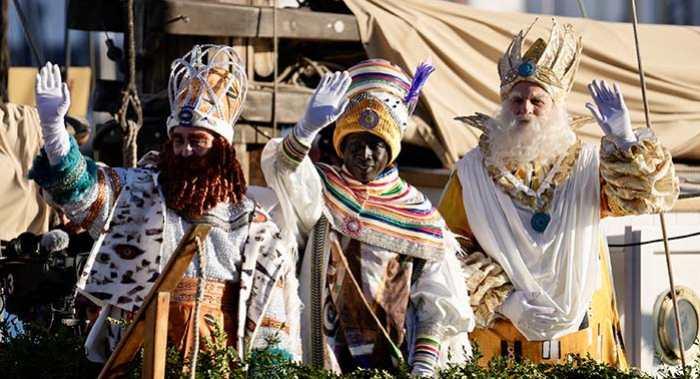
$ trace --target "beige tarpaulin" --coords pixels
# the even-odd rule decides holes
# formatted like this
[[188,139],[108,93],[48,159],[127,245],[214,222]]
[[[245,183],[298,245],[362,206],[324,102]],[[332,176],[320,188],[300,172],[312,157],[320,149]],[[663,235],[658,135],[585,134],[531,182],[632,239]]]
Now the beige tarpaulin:
[[[344,0],[357,18],[368,56],[385,58],[411,70],[427,57],[431,57],[437,68],[424,90],[423,100],[434,120],[435,132],[444,149],[441,159],[448,166],[476,144],[478,132],[452,119],[456,116],[471,114],[475,112],[492,113],[497,110],[499,83],[497,61],[510,42],[513,35],[533,22],[537,15],[521,13],[489,12],[450,2],[437,0]],[[640,32],[641,48],[648,89],[653,126],[657,133],[676,158],[700,159],[700,28],[683,26],[641,25]],[[617,81],[621,86],[634,123],[641,126],[644,121],[632,28],[632,24],[603,22],[576,18],[558,18],[559,22],[571,22],[583,38],[583,57],[572,93],[567,100],[571,114],[589,115],[584,103],[590,100],[585,85],[595,78]],[[528,36],[525,48],[538,37],[548,38],[551,16],[542,16]],[[579,130],[579,134],[590,141],[598,141],[601,133],[597,125],[589,124]]]
[[40,148],[41,141],[40,126],[37,112],[35,108],[27,106],[5,103],[0,106],[0,239],[7,240],[15,237],[23,232],[28,231],[38,234],[46,232],[48,228],[50,208],[40,197],[38,187],[35,182],[28,180],[27,175],[33,160]]

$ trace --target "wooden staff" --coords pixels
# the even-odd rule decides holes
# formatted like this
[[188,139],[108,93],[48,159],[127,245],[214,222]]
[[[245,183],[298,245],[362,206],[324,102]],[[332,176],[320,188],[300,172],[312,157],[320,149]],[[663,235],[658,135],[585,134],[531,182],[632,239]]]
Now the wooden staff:
[[[664,212],[659,212],[666,262],[673,305],[675,326],[677,332],[678,342],[680,350],[680,357],[684,376],[686,370],[685,351],[681,329],[680,317],[679,317],[677,301],[669,247]],[[651,126],[648,102],[646,92],[646,85],[641,56],[640,51],[640,46],[638,32],[638,20],[635,0],[630,0],[633,14],[633,26],[638,68],[641,85],[646,125],[651,130]]]

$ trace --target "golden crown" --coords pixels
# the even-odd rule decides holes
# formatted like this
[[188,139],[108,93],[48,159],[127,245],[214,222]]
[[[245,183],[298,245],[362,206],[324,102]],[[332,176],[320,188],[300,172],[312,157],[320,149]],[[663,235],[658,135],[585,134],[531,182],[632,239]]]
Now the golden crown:
[[503,100],[516,84],[523,81],[533,82],[543,87],[552,97],[555,101],[562,100],[568,93],[573,85],[575,74],[578,68],[582,49],[581,37],[576,34],[571,24],[560,25],[554,19],[548,42],[539,37],[524,54],[521,54],[525,38],[537,20],[526,30],[521,30],[514,38],[506,51],[499,61],[498,70],[501,82],[501,97]]

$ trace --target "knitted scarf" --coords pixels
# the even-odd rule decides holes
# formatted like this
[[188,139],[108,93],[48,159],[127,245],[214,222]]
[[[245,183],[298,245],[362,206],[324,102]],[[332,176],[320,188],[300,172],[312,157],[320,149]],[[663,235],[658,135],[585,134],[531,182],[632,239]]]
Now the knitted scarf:
[[394,252],[428,260],[436,260],[441,258],[444,251],[444,236],[445,224],[439,213],[422,193],[399,177],[397,168],[393,166],[388,168],[370,183],[364,184],[354,179],[345,167],[339,169],[323,164],[317,164],[317,168],[324,184],[324,200],[333,220],[334,229],[346,236]]

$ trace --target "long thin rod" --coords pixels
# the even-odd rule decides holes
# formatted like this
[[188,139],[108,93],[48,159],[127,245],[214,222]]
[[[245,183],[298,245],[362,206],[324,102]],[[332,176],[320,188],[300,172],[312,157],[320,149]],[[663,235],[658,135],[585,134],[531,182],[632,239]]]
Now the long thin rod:
[[636,0],[631,0],[633,16],[633,27],[637,59],[638,66],[639,70],[639,74],[642,90],[642,94],[645,117],[646,124],[647,128],[651,128],[650,116],[649,111],[648,101],[646,91],[646,86],[645,75],[643,70],[643,66],[640,51],[640,46],[638,34],[638,18],[636,8]]
[[66,71],[64,76],[67,80],[67,75],[68,69],[71,65],[71,43],[70,39],[69,18],[69,0],[65,0],[65,14],[66,14],[65,18],[64,41],[64,64]]
[[278,92],[279,58],[279,48],[278,25],[278,0],[274,0],[272,12],[273,12],[273,36],[274,64],[273,87],[273,97],[272,118],[273,136],[277,137],[278,111],[277,109],[278,105]]
[[29,24],[25,14],[22,7],[18,0],[13,0],[14,5],[23,27],[30,49],[39,68],[43,67],[45,63],[44,57],[40,53],[38,49],[32,34],[29,28]]
[[[669,247],[664,212],[659,213],[662,232],[666,262],[673,305],[675,326],[677,333],[682,369],[685,376],[686,369],[685,351],[679,314],[675,287]],[[638,19],[635,0],[630,0],[632,6],[633,18],[633,26],[637,59],[642,90],[642,95],[645,115],[645,119],[647,128],[651,129],[650,115],[646,89],[645,75],[643,69],[638,32]]]
[[584,18],[588,18],[588,16],[584,5],[582,1],[583,0],[577,0],[578,7],[582,17]]

